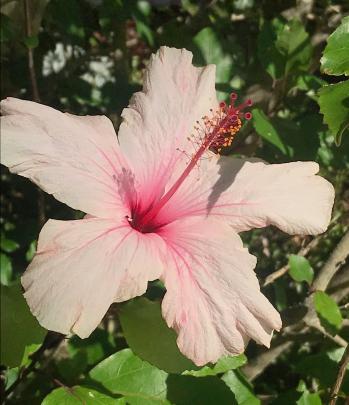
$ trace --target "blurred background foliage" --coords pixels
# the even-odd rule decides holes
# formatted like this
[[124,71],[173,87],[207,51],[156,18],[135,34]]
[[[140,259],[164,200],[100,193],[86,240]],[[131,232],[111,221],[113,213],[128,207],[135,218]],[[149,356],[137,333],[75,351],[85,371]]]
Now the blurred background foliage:
[[[331,224],[326,234],[315,237],[291,237],[275,229],[256,230],[241,235],[251,252],[258,257],[257,274],[264,292],[282,314],[285,327],[273,340],[269,351],[250,342],[245,355],[225,358],[216,363],[199,369],[179,353],[175,343],[175,335],[162,321],[159,302],[164,293],[161,283],[151,283],[145,297],[110,308],[99,328],[86,340],[44,331],[31,315],[21,294],[19,278],[34,254],[39,230],[47,218],[66,219],[81,218],[83,213],[78,213],[41,192],[27,180],[10,174],[6,168],[1,167],[2,192],[1,231],[1,341],[2,399],[9,404],[129,404],[133,405],[168,404],[200,405],[209,404],[303,404],[316,405],[328,403],[349,334],[349,266],[345,261],[348,253],[349,197],[349,29],[349,2],[330,0],[151,0],[1,0],[1,98],[12,96],[39,101],[58,109],[76,114],[106,114],[118,128],[121,113],[133,92],[141,89],[143,72],[151,53],[163,45],[187,48],[193,52],[195,65],[217,64],[216,86],[221,100],[226,99],[231,91],[253,99],[253,119],[244,126],[231,147],[223,153],[259,157],[275,164],[295,160],[316,160],[320,165],[322,173],[336,188],[336,200]],[[346,374],[336,403],[344,404],[349,393],[349,378]],[[326,285],[319,283],[319,275],[335,265],[334,277]]]

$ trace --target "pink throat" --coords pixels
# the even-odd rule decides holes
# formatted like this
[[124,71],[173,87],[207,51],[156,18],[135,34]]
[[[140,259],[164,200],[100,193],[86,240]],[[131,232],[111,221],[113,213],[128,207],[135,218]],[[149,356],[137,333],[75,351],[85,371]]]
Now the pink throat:
[[[241,129],[243,117],[247,120],[253,118],[250,112],[243,113],[244,109],[252,105],[250,98],[243,103],[235,107],[234,105],[237,95],[233,92],[230,97],[230,104],[228,105],[224,102],[219,103],[219,107],[216,111],[210,110],[211,117],[203,116],[201,126],[195,127],[197,133],[193,136],[198,148],[182,173],[167,192],[154,204],[145,212],[140,215],[136,215],[130,222],[132,227],[143,233],[155,232],[157,229],[166,224],[157,224],[155,220],[158,214],[177,191],[194,168],[205,152],[209,150],[218,154],[224,147],[230,146],[236,133]],[[196,124],[200,125],[199,120]]]

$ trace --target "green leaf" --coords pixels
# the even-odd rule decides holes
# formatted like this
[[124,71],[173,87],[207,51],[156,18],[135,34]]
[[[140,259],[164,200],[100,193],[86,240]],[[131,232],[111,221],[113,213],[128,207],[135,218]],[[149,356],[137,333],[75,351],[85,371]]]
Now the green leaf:
[[298,405],[322,405],[322,402],[320,397],[319,394],[315,393],[310,393],[310,392],[306,390],[302,395],[298,401],[295,403]]
[[335,138],[336,145],[340,145],[342,136],[345,132],[349,133],[349,80],[332,85],[324,86],[319,92],[319,97],[318,102],[320,106],[320,110],[324,117],[324,121],[329,127]]
[[54,390],[43,399],[42,405],[109,405],[126,405],[126,402],[124,398],[117,399],[99,392],[94,389],[86,387],[80,386],[75,386],[73,387],[64,387],[58,388]]
[[16,368],[8,368],[8,369],[4,371],[4,377],[5,379],[4,384],[5,390],[8,390],[15,382],[18,379],[19,375],[19,367],[14,367]]
[[198,13],[200,7],[195,0],[182,0],[182,5],[183,9],[193,16]]
[[231,390],[234,394],[237,404],[242,405],[258,405],[262,402],[254,395],[251,385],[247,381],[243,375],[238,371],[230,371],[223,375],[222,379]]
[[19,244],[16,242],[12,240],[5,238],[2,234],[1,237],[1,241],[0,246],[3,251],[7,253],[11,253],[18,249],[19,248]]
[[321,68],[324,73],[331,75],[349,75],[349,16],[343,18],[341,24],[329,37],[327,41],[327,45],[325,49],[322,57],[320,61],[321,63]]
[[7,286],[9,285],[12,278],[12,264],[11,260],[6,254],[2,253],[0,253],[0,281],[2,285]]
[[87,360],[87,356],[85,351],[80,351],[75,354],[57,361],[56,366],[59,373],[65,381],[69,381],[71,383],[78,380],[79,377],[84,373],[88,366]]
[[262,110],[258,109],[252,109],[253,121],[253,125],[257,133],[264,139],[268,142],[272,144],[279,149],[282,153],[286,154],[288,153],[287,148],[280,136],[277,130],[270,120],[267,117]]
[[254,0],[234,0],[234,8],[241,11],[245,10],[254,6]]
[[247,359],[243,353],[239,355],[222,357],[213,367],[207,366],[201,368],[201,369],[193,371],[187,371],[182,374],[191,375],[197,377],[201,377],[206,376],[215,375],[227,372],[227,371],[236,369],[240,367],[246,363]]
[[[241,48],[235,42],[231,41],[227,42],[218,32],[211,27],[206,27],[197,33],[192,41],[194,46],[190,47],[194,54],[194,62],[199,65],[216,64],[216,82],[220,84],[228,84],[232,78],[234,68],[242,58],[241,53]],[[218,97],[225,97],[225,92],[218,92]],[[229,48],[229,52],[225,51]]]
[[24,353],[21,362],[20,366],[22,367],[25,366],[25,367],[29,365],[31,361],[30,356],[33,354],[40,348],[41,344],[42,343],[33,343],[35,344],[30,344],[25,346]]
[[16,34],[16,30],[12,21],[8,16],[2,13],[0,13],[1,22],[0,29],[0,42],[4,42],[9,41],[15,38]]
[[10,287],[1,287],[1,358],[0,363],[12,367],[20,365],[27,345],[36,344],[41,344],[45,336],[46,332],[38,323],[30,312],[23,296],[19,285],[13,285]]
[[81,42],[85,35],[85,29],[84,25],[82,21],[82,17],[80,7],[81,6],[77,0],[61,0],[57,1],[51,1],[48,6],[48,13],[54,16],[54,22],[57,26],[61,32],[70,37],[70,39],[77,42]]
[[94,380],[100,383],[112,393],[120,394],[125,396],[127,401],[132,405],[138,405],[167,404],[166,397],[166,381],[168,374],[143,361],[133,354],[130,349],[125,349],[114,354],[101,362],[90,371],[90,377]]
[[307,71],[309,65],[312,50],[307,32],[305,31],[302,23],[296,20],[289,22],[285,22],[279,19],[275,19],[265,23],[258,38],[258,55],[262,65],[273,79],[279,79],[287,75],[292,72],[299,71]]
[[[317,354],[309,355],[304,354],[295,366],[295,371],[306,378],[315,378],[321,388],[327,389],[333,385],[338,372],[338,364],[344,352],[344,348],[338,348],[327,352],[322,352]],[[343,380],[342,389],[345,392],[349,390],[349,373],[346,373]],[[349,369],[349,364],[347,368]]]
[[218,378],[214,376],[210,376],[198,378],[187,375],[168,374],[143,361],[133,354],[129,348],[116,353],[103,361],[91,370],[90,375],[91,378],[104,386],[108,391],[125,396],[128,404],[135,405],[155,405],[172,403],[178,405],[210,405],[216,401],[221,405],[229,405],[234,404],[234,398],[227,386]]
[[304,29],[304,25],[300,21],[294,20],[285,25],[278,36],[276,45],[277,47],[283,55],[285,60],[285,75],[293,71],[307,71],[310,61],[312,50],[310,43],[309,36]]
[[168,376],[167,383],[167,397],[171,404],[180,405],[211,405],[215,404],[220,405],[235,405],[236,403],[232,392],[222,380],[214,376],[209,376],[197,378],[192,376],[176,375],[173,374]]
[[280,78],[283,74],[285,69],[285,64],[284,57],[281,52],[276,45],[277,37],[281,32],[283,28],[283,23],[275,18],[272,22],[269,21],[265,23],[258,37],[258,56],[264,69],[268,72],[270,76],[274,79]]
[[140,36],[148,42],[150,46],[154,46],[154,34],[152,30],[149,25],[149,13],[151,12],[151,8],[150,4],[146,1],[137,1],[137,7],[134,8],[133,13],[133,17],[135,21],[136,25],[136,29]]
[[342,316],[337,304],[329,295],[322,291],[316,291],[313,298],[315,309],[321,322],[322,326],[332,334],[336,334],[341,327],[342,323]]
[[307,73],[303,73],[297,76],[296,86],[298,90],[303,90],[308,92],[312,91],[312,95],[315,91],[317,92],[323,85],[327,84],[326,81],[325,81],[318,77],[314,75]]
[[75,335],[69,340],[68,345],[68,351],[70,355],[74,356],[80,353],[85,353],[85,357],[88,365],[92,366],[103,359],[111,354],[115,351],[115,345],[107,331],[97,328],[88,338],[82,339]]
[[32,49],[38,47],[39,43],[39,40],[37,35],[32,35],[34,36],[31,36],[24,38],[24,42],[27,48]]
[[[153,302],[145,298],[137,298],[122,306],[119,317],[126,341],[132,350],[136,355],[163,370],[173,373],[180,373],[185,370],[198,369],[193,363],[180,353],[176,343],[176,333],[168,327],[162,317],[160,305],[158,302]],[[143,338],[147,335],[147,339]]]
[[25,255],[27,261],[30,262],[33,258],[36,251],[37,245],[37,241],[35,240],[33,240],[30,244],[27,251]]
[[292,278],[296,281],[299,282],[306,281],[309,285],[313,282],[314,272],[309,262],[305,257],[291,254],[289,257],[289,273]]

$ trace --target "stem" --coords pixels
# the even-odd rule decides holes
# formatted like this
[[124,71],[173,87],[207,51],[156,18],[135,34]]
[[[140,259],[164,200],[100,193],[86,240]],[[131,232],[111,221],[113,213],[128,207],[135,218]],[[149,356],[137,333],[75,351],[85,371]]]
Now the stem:
[[[34,50],[27,46],[28,64],[33,100],[39,103],[41,102],[35,69],[34,56]],[[38,199],[37,203],[38,209],[38,219],[39,227],[42,227],[46,221],[45,204],[45,196],[42,190],[38,189]],[[31,13],[30,0],[24,0],[25,29],[26,34],[27,38],[32,36],[31,18]]]
[[[34,57],[34,53],[33,48],[27,47],[28,57],[28,64],[30,76],[33,98],[34,101],[40,103],[40,98],[37,81],[35,70]],[[25,25],[26,35],[27,37],[31,37],[32,35],[31,19],[30,0],[24,0]]]

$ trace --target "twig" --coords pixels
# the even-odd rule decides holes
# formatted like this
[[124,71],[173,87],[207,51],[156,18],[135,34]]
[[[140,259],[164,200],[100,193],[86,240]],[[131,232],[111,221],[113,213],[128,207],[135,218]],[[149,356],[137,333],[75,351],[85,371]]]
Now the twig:
[[[263,288],[264,287],[272,283],[277,279],[284,275],[284,274],[288,272],[289,268],[289,267],[288,263],[276,271],[267,276],[263,284]],[[306,256],[309,252],[312,249],[319,243],[320,237],[316,237],[318,238],[315,238],[307,244],[307,245],[300,249],[297,255],[302,256]]]
[[349,232],[348,230],[332,253],[327,261],[318,274],[313,283],[311,289],[313,291],[321,290],[322,291],[326,290],[327,287],[333,277],[347,258],[349,254]]
[[321,325],[319,320],[316,314],[312,311],[308,312],[312,314],[312,316],[307,316],[304,321],[306,325],[312,328],[317,330],[321,333],[326,337],[331,340],[338,345],[343,347],[347,347],[348,343],[345,339],[338,335],[334,335],[334,336],[327,332],[323,326]]
[[341,360],[339,366],[338,374],[335,382],[333,387],[331,391],[330,401],[329,405],[335,405],[337,401],[339,391],[343,381],[349,361],[349,346],[348,344],[344,352]]
[[[41,102],[35,69],[34,58],[34,49],[27,45],[28,65],[31,83],[33,100],[39,103]],[[38,189],[38,218],[39,226],[42,227],[46,221],[45,204],[45,196],[41,189]],[[25,29],[27,38],[32,36],[31,16],[30,0],[24,0]]]

